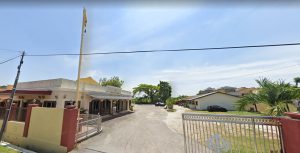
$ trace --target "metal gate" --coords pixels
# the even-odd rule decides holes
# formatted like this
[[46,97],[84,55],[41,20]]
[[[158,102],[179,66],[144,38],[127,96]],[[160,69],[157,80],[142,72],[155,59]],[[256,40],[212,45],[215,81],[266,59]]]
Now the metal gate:
[[101,132],[102,131],[101,122],[102,124],[102,119],[100,115],[86,114],[80,114],[80,116],[77,127],[76,142],[78,142],[90,137]]
[[281,124],[275,117],[263,116],[249,116],[227,115],[214,115],[210,114],[188,113],[182,113],[184,137],[185,153],[223,153],[227,152],[242,153],[284,153],[284,150],[282,140]]

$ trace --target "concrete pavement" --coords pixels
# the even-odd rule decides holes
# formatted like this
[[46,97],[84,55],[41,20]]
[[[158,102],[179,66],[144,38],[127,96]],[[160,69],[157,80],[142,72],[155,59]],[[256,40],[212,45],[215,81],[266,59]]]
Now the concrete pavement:
[[183,139],[183,135],[178,132],[174,130],[169,129],[166,123],[168,113],[161,107],[156,107],[152,105],[135,105],[135,113],[129,114],[103,123],[103,132],[100,134],[80,143],[77,148],[72,151],[72,153],[135,153],[184,153]]

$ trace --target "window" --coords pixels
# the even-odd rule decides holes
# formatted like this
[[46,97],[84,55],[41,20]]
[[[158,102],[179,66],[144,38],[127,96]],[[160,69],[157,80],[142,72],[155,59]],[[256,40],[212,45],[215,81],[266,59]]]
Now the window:
[[44,107],[55,108],[56,106],[56,101],[44,101],[43,106]]
[[[75,101],[65,101],[65,107],[71,105],[75,105]],[[78,103],[80,106],[80,101]]]

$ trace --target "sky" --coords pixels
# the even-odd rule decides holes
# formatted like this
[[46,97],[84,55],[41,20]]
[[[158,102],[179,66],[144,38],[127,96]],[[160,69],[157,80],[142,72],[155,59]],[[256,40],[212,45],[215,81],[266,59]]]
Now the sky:
[[[198,48],[264,44],[293,43],[300,42],[300,22],[299,18],[300,10],[297,6],[287,5],[208,5],[197,3],[197,5],[170,6],[166,5],[108,5],[86,5],[88,21],[83,43],[84,53],[143,50],[165,49]],[[141,83],[157,85],[160,80],[170,82],[173,89],[172,96],[185,95],[194,95],[201,89],[212,87],[216,88],[224,86],[247,87],[256,87],[255,79],[265,77],[275,80],[281,79],[292,83],[294,77],[300,76],[300,46],[282,47],[220,50],[182,52],[126,54],[85,56],[83,60],[82,77],[92,76],[97,81],[102,77],[118,76],[125,81],[123,89],[129,90]],[[0,61],[16,56],[23,50],[28,54],[71,53],[79,53],[83,5],[20,6],[8,5],[0,7]],[[40,57],[33,57],[25,56],[20,78],[21,82],[27,81],[62,78],[75,80],[77,78],[78,56]],[[4,64],[0,64],[0,85],[12,84],[16,74],[18,59]]]

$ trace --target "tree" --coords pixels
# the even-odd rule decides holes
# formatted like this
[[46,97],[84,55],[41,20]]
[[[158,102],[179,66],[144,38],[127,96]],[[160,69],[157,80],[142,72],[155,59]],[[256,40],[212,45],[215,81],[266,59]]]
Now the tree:
[[281,115],[285,112],[289,111],[289,107],[288,104],[293,102],[291,101],[299,97],[299,89],[294,87],[288,83],[286,83],[283,81],[272,82],[266,78],[262,78],[264,79],[256,80],[260,88],[260,89],[256,95],[254,94],[250,94],[250,96],[245,96],[237,102],[238,109],[242,110],[243,109],[249,104],[265,103],[269,106],[269,110],[268,114],[273,115]]
[[158,95],[161,101],[165,103],[167,99],[171,97],[172,88],[169,83],[164,81],[160,81],[159,85],[158,83],[159,92],[158,90]]
[[296,83],[296,87],[298,87],[298,85],[300,82],[300,77],[296,77],[295,79],[294,77],[294,82]]
[[109,79],[105,78],[100,78],[99,83],[101,86],[112,86],[121,88],[124,83],[124,81],[119,78],[120,77],[114,76]]
[[216,91],[216,89],[214,88],[209,87],[203,90],[201,90],[196,94],[199,95],[210,93]]
[[231,92],[235,92],[237,88],[235,87],[225,86],[220,88],[217,90],[223,92],[227,93]]
[[133,88],[133,93],[134,95],[143,93],[146,98],[150,99],[150,103],[153,103],[155,98],[157,95],[157,93],[159,90],[158,86],[151,85],[147,84],[139,84],[137,87]]
[[241,99],[238,101],[237,102],[237,108],[240,112],[241,111],[246,109],[244,108],[250,104],[252,104],[255,108],[255,112],[258,112],[257,105],[257,104],[261,102],[260,97],[256,94],[251,93],[251,94],[246,95]]

